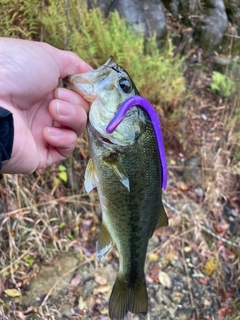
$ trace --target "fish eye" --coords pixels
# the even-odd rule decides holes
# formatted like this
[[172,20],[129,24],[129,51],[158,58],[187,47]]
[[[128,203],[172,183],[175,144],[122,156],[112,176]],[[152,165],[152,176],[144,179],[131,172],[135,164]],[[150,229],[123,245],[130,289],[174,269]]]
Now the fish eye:
[[129,80],[128,80],[124,78],[123,78],[119,80],[119,84],[124,93],[130,93],[132,90],[132,86]]

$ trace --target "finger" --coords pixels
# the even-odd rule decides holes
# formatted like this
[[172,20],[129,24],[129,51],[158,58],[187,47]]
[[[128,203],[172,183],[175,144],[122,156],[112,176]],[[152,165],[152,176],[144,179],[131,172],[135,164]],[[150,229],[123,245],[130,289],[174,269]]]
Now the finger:
[[55,99],[59,99],[70,103],[79,105],[85,109],[87,113],[88,111],[89,113],[89,103],[80,95],[70,90],[63,88],[57,88],[54,92],[54,97]]
[[76,135],[79,136],[83,131],[86,125],[87,119],[87,114],[84,108],[83,108],[79,105],[70,103],[65,101],[55,99],[50,102],[49,107],[49,112],[53,119],[55,121],[59,124],[64,127],[70,128],[71,130],[75,131]]
[[76,73],[82,73],[87,72],[92,69],[90,65],[89,65],[83,60],[74,53],[70,51],[68,51],[58,50],[58,55],[56,56],[56,60],[59,66],[60,74],[60,78],[63,78],[69,75]]
[[69,157],[74,150],[76,146],[77,140],[77,136],[75,132],[71,130],[67,129],[50,127],[45,127],[43,130],[43,136],[46,141],[49,145],[47,158],[45,164],[45,166],[49,166],[55,163],[65,159]]

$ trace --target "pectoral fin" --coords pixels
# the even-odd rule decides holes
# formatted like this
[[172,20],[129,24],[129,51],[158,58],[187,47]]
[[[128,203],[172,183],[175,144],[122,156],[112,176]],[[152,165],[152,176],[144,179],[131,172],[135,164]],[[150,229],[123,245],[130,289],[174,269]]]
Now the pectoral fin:
[[157,223],[155,230],[161,227],[168,226],[168,218],[167,216],[164,208],[162,204],[162,206],[160,212],[160,213]]
[[85,173],[85,177],[84,175],[85,180],[84,182],[85,188],[87,192],[88,193],[98,185],[98,180],[96,176],[94,165],[92,159],[89,159],[89,160]]
[[110,156],[106,158],[104,158],[104,161],[108,163],[112,168],[113,172],[115,173],[119,180],[127,189],[130,193],[130,186],[129,179],[127,174],[121,165],[118,160],[115,156]]
[[104,223],[102,223],[101,228],[99,239],[97,242],[96,246],[97,252],[97,259],[100,263],[111,250],[114,244],[114,243],[108,230]]

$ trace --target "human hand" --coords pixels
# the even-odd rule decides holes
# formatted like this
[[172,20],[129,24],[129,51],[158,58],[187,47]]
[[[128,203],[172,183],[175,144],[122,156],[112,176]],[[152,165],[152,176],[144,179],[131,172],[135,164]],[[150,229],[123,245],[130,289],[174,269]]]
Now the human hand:
[[81,96],[64,88],[56,88],[59,79],[75,73],[87,72],[92,68],[72,52],[59,50],[45,43],[15,39],[5,38],[0,38],[0,106],[8,110],[13,114],[14,124],[14,139],[11,159],[3,162],[1,173],[23,173],[27,174],[31,173],[37,169],[49,166],[56,162],[63,160],[70,156],[76,145],[77,136],[81,134],[86,124],[89,105]]

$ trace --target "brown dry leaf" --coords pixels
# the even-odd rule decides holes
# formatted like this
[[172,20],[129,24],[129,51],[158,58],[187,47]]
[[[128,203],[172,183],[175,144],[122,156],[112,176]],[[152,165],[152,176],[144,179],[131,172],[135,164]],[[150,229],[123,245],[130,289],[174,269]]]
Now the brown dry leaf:
[[153,265],[151,267],[150,275],[151,277],[154,282],[158,282],[159,281],[158,274],[159,276],[159,271],[160,269],[158,264],[157,263],[153,263]]
[[169,289],[171,288],[172,284],[171,278],[169,276],[166,272],[162,271],[160,271],[158,276],[159,280],[160,283],[165,287]]
[[208,278],[206,277],[202,278],[200,277],[196,277],[197,281],[202,284],[205,285],[207,285],[208,281]]
[[74,287],[78,286],[82,278],[82,275],[81,274],[77,274],[71,281],[70,285]]
[[17,319],[21,320],[25,320],[26,318],[26,317],[23,313],[22,311],[15,311],[15,315],[17,318]]
[[213,225],[214,229],[216,233],[221,233],[227,230],[228,228],[229,230],[229,226],[228,223],[225,222],[225,223],[221,221],[222,222]]
[[111,288],[111,286],[107,285],[103,285],[93,290],[93,294],[96,295],[100,293],[103,293],[101,294],[109,292]]
[[78,302],[78,306],[80,310],[84,310],[86,307],[86,302],[84,301],[82,296],[80,296]]
[[92,295],[91,295],[87,297],[86,301],[86,305],[88,310],[93,310],[95,303],[95,297]]
[[179,258],[179,253],[173,249],[171,249],[171,251],[165,255],[165,259],[170,262],[174,260],[178,260]]
[[35,307],[31,306],[27,308],[24,312],[25,315],[32,313],[37,313],[38,311],[37,307]]
[[102,315],[108,315],[109,311],[108,308],[104,308],[101,312]]
[[188,188],[188,187],[184,182],[180,182],[179,187],[182,191],[186,191]]
[[169,226],[175,228],[180,225],[182,224],[182,217],[179,215],[175,215],[174,218],[170,218],[169,221]]
[[99,274],[95,274],[95,282],[100,285],[102,286],[107,284],[107,279],[102,276]]
[[21,296],[21,292],[16,289],[7,289],[3,291],[8,295],[8,296],[12,298],[19,297]]

